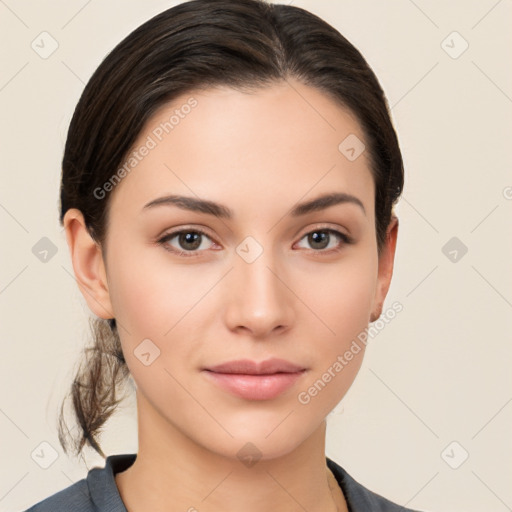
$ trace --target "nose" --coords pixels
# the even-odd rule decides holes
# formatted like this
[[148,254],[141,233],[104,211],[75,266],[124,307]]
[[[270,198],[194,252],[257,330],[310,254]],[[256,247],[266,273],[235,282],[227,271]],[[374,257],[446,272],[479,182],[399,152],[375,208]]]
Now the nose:
[[226,284],[227,288],[226,292],[227,300],[225,312],[225,321],[230,330],[242,332],[244,331],[254,338],[264,339],[278,333],[290,329],[294,321],[294,314],[293,303],[294,295],[287,284],[286,273],[273,257],[270,250],[264,250],[262,254],[254,261],[250,263],[236,256],[234,267],[227,277]]

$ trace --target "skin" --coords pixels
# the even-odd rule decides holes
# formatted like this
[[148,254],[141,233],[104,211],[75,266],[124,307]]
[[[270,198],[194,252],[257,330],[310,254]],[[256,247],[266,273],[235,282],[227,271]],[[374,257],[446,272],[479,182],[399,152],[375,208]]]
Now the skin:
[[[350,133],[364,141],[364,135],[355,117],[319,91],[290,79],[249,94],[221,87],[186,94],[156,112],[133,146],[138,148],[161,122],[192,95],[199,103],[115,188],[110,198],[110,223],[104,253],[88,234],[80,211],[73,209],[66,213],[64,225],[78,284],[92,312],[102,318],[116,318],[125,357],[137,388],[139,450],[135,464],[115,477],[120,494],[129,511],[219,511],[347,511],[339,486],[331,494],[325,458],[326,417],[345,395],[362,364],[363,349],[307,404],[301,404],[296,397],[317,381],[365,328],[379,317],[391,281],[398,228],[396,216],[389,225],[387,243],[378,257],[374,213],[375,190],[366,151],[350,162],[337,148]],[[246,400],[228,393],[205,378],[202,367],[242,358],[260,361],[272,357],[282,358],[308,368],[293,387],[272,400]],[[147,202],[170,193],[212,200],[232,208],[235,218],[228,220],[167,205],[141,211]],[[180,228],[206,230],[195,257],[175,255],[156,242],[164,235]],[[366,212],[353,203],[343,203],[293,219],[288,213],[294,205],[334,191],[348,193],[360,199]],[[235,250],[248,235],[256,239],[264,252],[249,264]],[[133,352],[144,339],[150,339],[161,353],[148,367]],[[353,238],[351,245],[332,234],[323,246],[306,235],[330,227]],[[248,441],[256,446],[262,458],[249,468],[236,455]],[[192,249],[176,235],[166,246],[184,251]]]

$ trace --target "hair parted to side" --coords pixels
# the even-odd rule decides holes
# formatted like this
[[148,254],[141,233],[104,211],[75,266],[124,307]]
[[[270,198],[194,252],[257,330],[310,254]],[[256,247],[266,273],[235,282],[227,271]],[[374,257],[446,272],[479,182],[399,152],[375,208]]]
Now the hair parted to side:
[[[268,3],[263,0],[192,0],[175,6],[155,16],[134,30],[105,57],[86,85],[76,107],[69,128],[63,156],[60,196],[60,223],[68,209],[77,207],[82,213],[89,233],[106,255],[105,244],[109,217],[110,193],[100,200],[94,195],[118,170],[147,122],[158,109],[182,94],[219,85],[229,86],[240,91],[252,91],[293,78],[321,91],[355,115],[363,131],[375,186],[375,211],[377,246],[379,255],[384,245],[393,207],[403,190],[404,178],[402,157],[384,93],[375,75],[359,51],[333,27],[317,16],[299,7]],[[97,440],[102,427],[120,402],[115,389],[130,375],[123,356],[115,319],[104,320],[97,318],[92,321],[93,346],[85,350],[86,357],[76,376],[71,389],[72,404],[81,433],[74,439],[73,450],[78,455],[86,443],[105,458]],[[59,422],[59,440],[67,454],[62,407]]]

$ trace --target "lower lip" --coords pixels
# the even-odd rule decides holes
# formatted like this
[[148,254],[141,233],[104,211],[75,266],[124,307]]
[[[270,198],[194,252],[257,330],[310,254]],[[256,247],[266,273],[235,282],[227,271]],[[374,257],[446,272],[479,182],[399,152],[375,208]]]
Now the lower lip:
[[281,373],[262,375],[234,374],[220,373],[209,371],[205,371],[209,378],[213,380],[219,386],[233,394],[248,400],[267,400],[275,398],[295,384],[305,371],[293,373]]

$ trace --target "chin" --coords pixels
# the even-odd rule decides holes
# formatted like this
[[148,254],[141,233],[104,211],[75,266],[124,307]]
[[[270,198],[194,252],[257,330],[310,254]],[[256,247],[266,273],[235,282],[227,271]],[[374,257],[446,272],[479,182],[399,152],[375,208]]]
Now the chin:
[[232,436],[222,434],[220,430],[216,436],[218,443],[212,444],[212,436],[204,439],[205,447],[225,457],[240,459],[246,455],[261,460],[269,460],[278,458],[286,455],[293,451],[310,437],[323,424],[323,418],[316,421],[312,418],[306,421],[304,417],[299,415],[300,409],[287,407],[279,411],[267,412],[259,411],[252,414],[242,411],[230,421],[226,418],[222,420],[218,418]]

